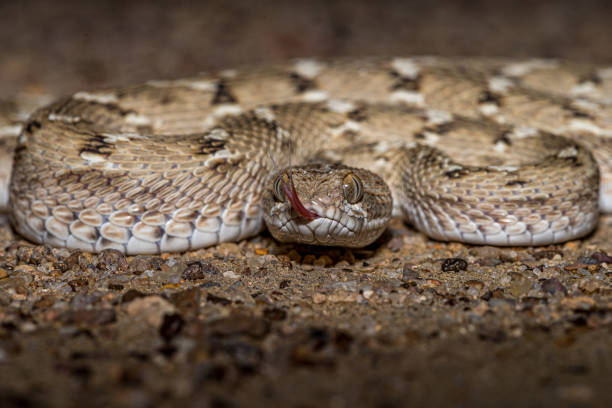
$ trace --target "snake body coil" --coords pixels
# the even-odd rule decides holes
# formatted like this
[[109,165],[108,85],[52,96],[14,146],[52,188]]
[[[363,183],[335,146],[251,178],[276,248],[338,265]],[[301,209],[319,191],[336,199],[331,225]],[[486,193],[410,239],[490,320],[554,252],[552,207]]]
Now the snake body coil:
[[424,233],[436,239],[495,245],[534,245],[554,243],[584,236],[596,226],[599,210],[612,211],[612,70],[539,60],[515,61],[496,59],[446,59],[421,57],[324,62],[304,59],[287,65],[232,71],[173,81],[152,81],[143,85],[103,91],[75,93],[35,112],[23,126],[18,142],[10,187],[10,215],[16,230],[31,241],[95,252],[111,247],[130,254],[189,250],[250,237],[262,231],[264,217],[271,232],[280,240],[330,245],[363,246],[377,238],[392,215],[403,216]]

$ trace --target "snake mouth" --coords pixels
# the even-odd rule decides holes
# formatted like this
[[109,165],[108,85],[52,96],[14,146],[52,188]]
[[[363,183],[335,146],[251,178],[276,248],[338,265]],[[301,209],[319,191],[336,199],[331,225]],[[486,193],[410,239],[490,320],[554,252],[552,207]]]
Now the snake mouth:
[[379,237],[386,227],[386,219],[377,219],[367,221],[359,217],[351,216],[347,214],[341,215],[337,213],[332,216],[322,209],[313,210],[322,215],[313,220],[307,220],[291,208],[282,215],[278,214],[275,222],[267,222],[269,230],[276,239],[282,242],[297,242],[312,245],[357,247],[362,247],[369,244]]
[[277,227],[282,234],[287,234],[294,237],[296,241],[309,244],[318,245],[344,245],[354,240],[359,236],[361,224],[352,220],[348,226],[349,222],[343,222],[336,219],[323,216],[318,216],[316,219],[308,220],[300,214],[286,220]]

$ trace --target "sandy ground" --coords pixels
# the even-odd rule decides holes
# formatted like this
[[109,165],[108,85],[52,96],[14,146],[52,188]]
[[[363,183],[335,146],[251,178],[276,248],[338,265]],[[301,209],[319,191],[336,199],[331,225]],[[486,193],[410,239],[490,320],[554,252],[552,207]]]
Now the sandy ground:
[[[398,221],[374,244],[361,250],[329,249],[277,244],[268,234],[235,244],[225,244],[196,252],[149,257],[126,257],[111,251],[96,255],[34,246],[16,237],[7,224],[0,225],[0,406],[198,406],[389,407],[412,406],[534,406],[605,407],[612,398],[612,216],[602,217],[598,231],[583,240],[539,248],[498,248],[434,242]],[[26,1],[0,3],[0,100],[9,101],[16,97],[38,100],[80,89],[192,74],[199,71],[299,56],[330,56],[392,54],[552,56],[612,65],[610,6],[603,2],[509,2],[459,1],[371,2],[337,1],[285,2],[213,1],[196,5],[185,2],[108,1],[104,3]]]

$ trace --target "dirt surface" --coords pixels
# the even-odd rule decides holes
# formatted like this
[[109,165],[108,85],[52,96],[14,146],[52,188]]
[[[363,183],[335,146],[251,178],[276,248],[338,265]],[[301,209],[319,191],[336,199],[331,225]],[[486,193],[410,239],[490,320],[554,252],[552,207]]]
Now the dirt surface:
[[[125,258],[112,250],[96,255],[36,246],[19,239],[6,223],[0,226],[0,407],[55,406],[199,406],[388,407],[413,406],[536,406],[605,407],[612,396],[612,216],[605,216],[596,232],[583,240],[539,248],[493,248],[432,241],[398,221],[374,245],[358,250],[279,245],[268,235],[185,254]],[[300,56],[396,54],[489,55],[558,57],[612,64],[610,6],[603,2],[417,2],[260,2],[209,2],[195,6],[185,2],[111,2],[100,3],[24,1],[0,3],[0,99],[27,98],[38,100],[84,88],[122,84],[157,77],[178,77],[209,69]]]

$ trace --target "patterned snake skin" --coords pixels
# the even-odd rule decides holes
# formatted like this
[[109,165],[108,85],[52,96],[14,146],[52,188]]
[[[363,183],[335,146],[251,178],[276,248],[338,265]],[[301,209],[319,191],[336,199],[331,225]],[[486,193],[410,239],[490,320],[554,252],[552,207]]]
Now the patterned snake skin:
[[494,245],[541,245],[583,237],[595,228],[600,210],[612,212],[612,69],[545,60],[453,59],[418,57],[335,61],[299,60],[286,65],[224,71],[181,80],[159,81],[118,89],[74,93],[37,110],[24,123],[13,107],[0,106],[0,145],[4,150],[0,168],[0,204],[6,207],[16,231],[34,242],[95,252],[111,247],[129,254],[185,251],[258,235],[265,222],[277,240],[329,245],[364,246],[379,237],[391,216],[402,216],[431,238]]

